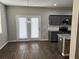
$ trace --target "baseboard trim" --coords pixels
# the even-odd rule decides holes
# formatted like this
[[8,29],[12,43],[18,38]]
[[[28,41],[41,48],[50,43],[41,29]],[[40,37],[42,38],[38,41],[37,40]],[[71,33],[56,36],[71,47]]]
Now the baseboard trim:
[[33,41],[50,41],[47,39],[42,39],[40,40],[10,40],[7,42],[22,42]]
[[0,50],[4,47],[5,47],[8,42],[8,41],[4,43],[0,48]]
[[33,41],[48,41],[48,39],[43,39],[39,40],[9,40],[3,44],[0,48],[1,51],[3,47],[5,47],[8,42],[22,42]]

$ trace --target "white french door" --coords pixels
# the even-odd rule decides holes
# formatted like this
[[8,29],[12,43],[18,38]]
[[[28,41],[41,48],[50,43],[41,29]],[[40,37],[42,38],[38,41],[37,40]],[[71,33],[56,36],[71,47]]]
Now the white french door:
[[41,30],[40,32],[40,24],[41,26],[40,21],[41,20],[39,16],[34,17],[36,16],[28,16],[30,17],[24,16],[18,16],[17,19],[16,23],[17,33],[17,38],[20,39],[27,39],[36,40],[40,38],[40,34]]
[[39,36],[39,19],[36,17],[32,17],[31,20],[31,38],[38,38]]

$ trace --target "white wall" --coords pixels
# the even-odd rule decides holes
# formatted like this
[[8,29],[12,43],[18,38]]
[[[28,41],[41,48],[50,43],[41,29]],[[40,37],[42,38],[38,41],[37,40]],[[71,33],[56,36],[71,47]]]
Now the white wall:
[[71,15],[72,13],[72,9],[64,8],[55,8],[57,9],[49,8],[37,8],[29,7],[31,8],[24,7],[20,7],[8,6],[7,9],[8,25],[8,28],[9,40],[16,40],[16,15],[36,15],[41,16],[41,38],[44,39],[48,39],[48,25],[49,15]]
[[6,21],[6,15],[5,6],[1,4],[0,3],[1,15],[2,29],[2,34],[0,34],[0,49],[7,41],[7,34]]
[[72,25],[71,37],[71,41],[70,52],[70,59],[79,59],[79,0],[72,0],[74,1],[73,8],[73,12]]

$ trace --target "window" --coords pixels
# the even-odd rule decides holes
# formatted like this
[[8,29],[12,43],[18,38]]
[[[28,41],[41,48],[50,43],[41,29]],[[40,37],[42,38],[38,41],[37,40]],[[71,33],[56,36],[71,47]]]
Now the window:
[[1,9],[0,11],[0,33],[2,33],[2,29],[1,20]]

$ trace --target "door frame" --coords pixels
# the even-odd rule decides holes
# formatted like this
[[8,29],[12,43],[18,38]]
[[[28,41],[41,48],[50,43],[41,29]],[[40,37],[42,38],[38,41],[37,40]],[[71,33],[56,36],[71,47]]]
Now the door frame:
[[[41,39],[41,16],[38,16],[37,15],[35,16],[34,14],[33,16],[31,15],[31,16],[28,16],[28,15],[16,15],[16,38],[17,40],[25,40],[25,41],[28,40],[28,41],[36,41]],[[28,18],[37,17],[39,18],[39,38],[31,38],[31,33],[30,33],[30,37],[28,36],[28,38],[25,38],[25,39],[19,39],[18,35],[20,34],[18,33],[18,28],[17,28],[19,26],[17,22],[18,22],[18,17],[26,17],[28,19]],[[28,26],[28,23],[27,26]],[[28,31],[28,28],[27,31]],[[28,35],[28,32],[27,35]],[[31,26],[30,26],[31,27]],[[31,31],[30,31],[31,32]]]

